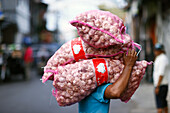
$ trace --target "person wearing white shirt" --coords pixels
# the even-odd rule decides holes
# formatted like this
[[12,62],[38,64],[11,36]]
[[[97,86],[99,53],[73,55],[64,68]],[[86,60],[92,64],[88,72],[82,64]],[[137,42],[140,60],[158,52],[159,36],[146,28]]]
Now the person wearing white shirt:
[[168,72],[167,68],[169,64],[169,62],[164,50],[164,46],[162,44],[156,43],[158,44],[155,44],[154,52],[156,59],[155,57],[154,66],[153,75],[153,79],[155,90],[155,96],[157,111],[157,113],[163,113],[163,110],[166,113],[168,113],[168,106],[166,98],[167,97],[168,89],[168,75],[167,70]]

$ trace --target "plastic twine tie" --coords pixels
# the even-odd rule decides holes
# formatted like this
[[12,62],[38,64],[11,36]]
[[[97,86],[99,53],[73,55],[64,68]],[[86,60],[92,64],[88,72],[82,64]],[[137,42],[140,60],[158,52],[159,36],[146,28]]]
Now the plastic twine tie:
[[107,34],[108,35],[112,36],[115,40],[119,42],[123,43],[125,42],[115,37],[114,35],[107,31],[99,28],[97,28],[88,24],[77,20],[74,20],[70,22],[70,24],[77,23],[79,23],[85,26],[88,26],[95,30],[97,30]]
[[56,89],[52,89],[52,94],[55,98],[57,94],[57,90]]
[[154,62],[152,61],[146,63],[149,65],[154,64]]
[[126,32],[126,27],[124,26],[123,25],[120,29],[121,33],[121,35],[123,43],[125,43],[124,39],[126,38],[122,35]]
[[141,45],[134,42],[131,44],[139,49],[139,50],[137,54],[137,56],[138,56],[142,49],[142,46]]
[[58,74],[58,72],[53,70],[47,70],[43,72],[46,73],[51,72],[52,74],[45,79],[42,79],[43,84],[44,83],[54,74]]
[[54,70],[48,70],[44,71],[44,73],[51,72],[55,74],[58,74],[58,72]]

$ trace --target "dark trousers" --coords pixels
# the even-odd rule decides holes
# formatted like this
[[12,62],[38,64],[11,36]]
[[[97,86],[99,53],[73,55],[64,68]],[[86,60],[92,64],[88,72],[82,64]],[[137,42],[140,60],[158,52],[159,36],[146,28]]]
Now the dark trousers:
[[166,98],[167,98],[168,89],[168,85],[161,85],[159,88],[159,93],[157,94],[155,94],[156,106],[158,108],[164,108],[168,106]]

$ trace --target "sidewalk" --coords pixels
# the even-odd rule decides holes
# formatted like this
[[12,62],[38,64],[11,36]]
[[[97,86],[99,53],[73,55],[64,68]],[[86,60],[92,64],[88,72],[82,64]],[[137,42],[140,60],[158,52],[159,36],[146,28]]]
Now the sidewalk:
[[[132,101],[134,101],[136,105],[137,106],[133,106],[130,113],[157,113],[155,103],[154,91],[154,87],[153,84],[146,83],[142,83],[138,89],[137,90],[135,94],[132,99]],[[170,100],[167,101],[169,102],[168,105],[170,105]],[[170,113],[170,106],[169,108],[169,113]]]
[[135,93],[135,94],[132,98],[132,99],[135,103],[137,105],[132,108],[130,113],[154,113],[158,112],[156,111],[154,95],[154,86],[151,84],[146,83],[142,83],[139,87]]
[[[154,88],[153,84],[142,82],[144,83],[141,83],[139,87],[128,103],[121,102],[120,100],[112,100],[111,103],[110,108],[110,112],[108,113],[157,113],[155,105]],[[169,99],[169,107],[170,105],[170,97]],[[169,108],[169,113],[170,113],[170,106]]]

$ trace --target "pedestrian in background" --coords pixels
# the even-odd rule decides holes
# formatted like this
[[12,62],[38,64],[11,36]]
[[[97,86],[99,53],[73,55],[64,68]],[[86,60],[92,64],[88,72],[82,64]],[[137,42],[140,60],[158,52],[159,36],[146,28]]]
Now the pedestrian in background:
[[32,65],[33,59],[33,51],[31,46],[29,45],[31,44],[27,44],[26,47],[24,55],[24,59],[25,71],[25,79],[28,80],[30,79],[31,63]]
[[168,75],[167,71],[168,72],[167,68],[169,64],[169,62],[164,50],[164,46],[161,44],[157,43],[154,48],[155,59],[154,64],[153,80],[155,89],[155,98],[157,110],[157,113],[164,113],[162,112],[168,113],[168,103],[166,99],[167,98],[168,88]]

